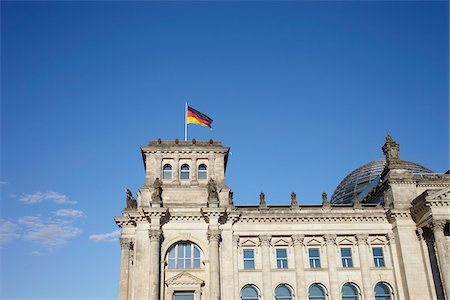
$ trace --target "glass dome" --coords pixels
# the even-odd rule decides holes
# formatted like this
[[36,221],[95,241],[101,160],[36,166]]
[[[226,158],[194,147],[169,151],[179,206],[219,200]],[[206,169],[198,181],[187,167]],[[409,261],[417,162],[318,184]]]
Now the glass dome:
[[[337,187],[332,196],[330,202],[333,204],[347,204],[352,203],[352,198],[354,193],[356,192],[360,201],[377,185],[381,174],[385,166],[385,159],[378,160],[373,161],[358,168],[344,178]],[[431,173],[430,170],[418,164],[406,161],[402,161],[402,163],[410,173]]]

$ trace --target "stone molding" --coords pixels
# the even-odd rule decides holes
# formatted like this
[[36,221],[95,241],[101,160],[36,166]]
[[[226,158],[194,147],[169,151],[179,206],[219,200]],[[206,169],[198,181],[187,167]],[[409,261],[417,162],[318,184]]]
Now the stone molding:
[[219,242],[221,238],[221,230],[219,229],[208,229],[207,234],[207,238],[209,242],[215,241]]
[[149,229],[148,232],[149,237],[150,241],[155,241],[160,242],[160,241],[162,237],[162,230],[160,229]]
[[340,222],[344,223],[351,222],[385,222],[387,219],[383,212],[383,215],[377,216],[372,214],[364,216],[335,216],[337,215],[322,216],[274,216],[274,214],[269,215],[255,216],[241,216],[238,222],[243,223],[305,223],[316,222],[331,223]]
[[447,222],[447,220],[432,220],[431,225],[431,229],[432,227],[433,232],[438,231],[443,231]]
[[395,234],[392,232],[390,232],[385,235],[385,236],[388,244],[392,244],[395,243]]
[[357,245],[367,245],[368,243],[368,236],[369,238],[368,234],[356,234]]
[[191,274],[186,271],[182,271],[182,272],[166,280],[165,284],[168,286],[171,285],[198,285],[202,286],[204,285],[204,281],[197,277]]

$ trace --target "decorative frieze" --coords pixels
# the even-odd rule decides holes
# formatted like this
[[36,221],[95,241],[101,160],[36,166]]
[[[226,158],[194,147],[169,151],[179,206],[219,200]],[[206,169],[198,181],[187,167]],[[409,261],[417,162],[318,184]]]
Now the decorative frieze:
[[261,235],[260,234],[259,239],[261,246],[270,246],[271,239],[271,235]]
[[304,241],[305,237],[303,234],[295,234],[293,235],[292,236],[292,241],[294,246],[297,245],[302,245],[302,246],[304,245]]

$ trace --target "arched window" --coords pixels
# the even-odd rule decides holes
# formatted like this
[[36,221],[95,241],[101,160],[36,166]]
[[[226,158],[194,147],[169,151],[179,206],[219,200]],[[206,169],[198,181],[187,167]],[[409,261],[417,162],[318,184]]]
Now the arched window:
[[189,180],[190,178],[190,168],[188,164],[184,164],[181,166],[180,175],[180,179],[183,180]]
[[170,164],[166,164],[163,166],[163,170],[162,179],[165,180],[171,180],[172,178],[172,166]]
[[259,298],[258,292],[256,288],[253,286],[246,286],[242,289],[241,294],[241,299],[244,300],[258,300]]
[[200,164],[198,168],[198,179],[201,180],[206,180],[207,178],[207,166],[204,164]]
[[279,285],[275,290],[275,299],[278,300],[292,300],[292,294],[290,288],[285,285]]
[[377,283],[375,287],[375,299],[378,300],[391,300],[391,292],[389,287],[385,284],[380,282],[381,283]]
[[325,292],[324,288],[321,285],[317,284],[312,284],[309,288],[308,295],[308,299],[313,300],[324,300],[326,299]]
[[169,269],[200,269],[200,252],[199,248],[195,245],[191,243],[187,242],[181,242],[172,246],[169,250],[167,256],[167,264]]
[[349,283],[345,283],[342,288],[342,299],[345,300],[359,300],[359,294],[358,290],[353,284]]

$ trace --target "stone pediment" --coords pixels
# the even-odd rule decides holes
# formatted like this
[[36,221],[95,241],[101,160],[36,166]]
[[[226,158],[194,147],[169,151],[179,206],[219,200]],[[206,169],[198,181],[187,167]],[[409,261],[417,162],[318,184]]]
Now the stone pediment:
[[369,243],[371,245],[384,245],[385,243],[385,241],[377,237],[372,239],[371,239]]
[[427,201],[433,201],[446,200],[450,200],[450,187],[443,189],[433,193],[429,194],[426,198]]
[[258,245],[258,241],[255,239],[245,239],[241,241],[240,245],[243,247],[256,247]]
[[353,245],[354,243],[355,242],[347,238],[344,238],[338,241],[339,246],[340,245]]
[[193,275],[186,271],[184,271],[166,280],[166,285],[194,285],[203,285],[204,281],[201,279]]
[[289,246],[291,244],[289,240],[282,238],[276,240],[275,241],[273,244],[275,246]]
[[319,240],[314,238],[312,238],[310,239],[306,242],[307,247],[308,246],[320,246],[322,245],[322,241]]

